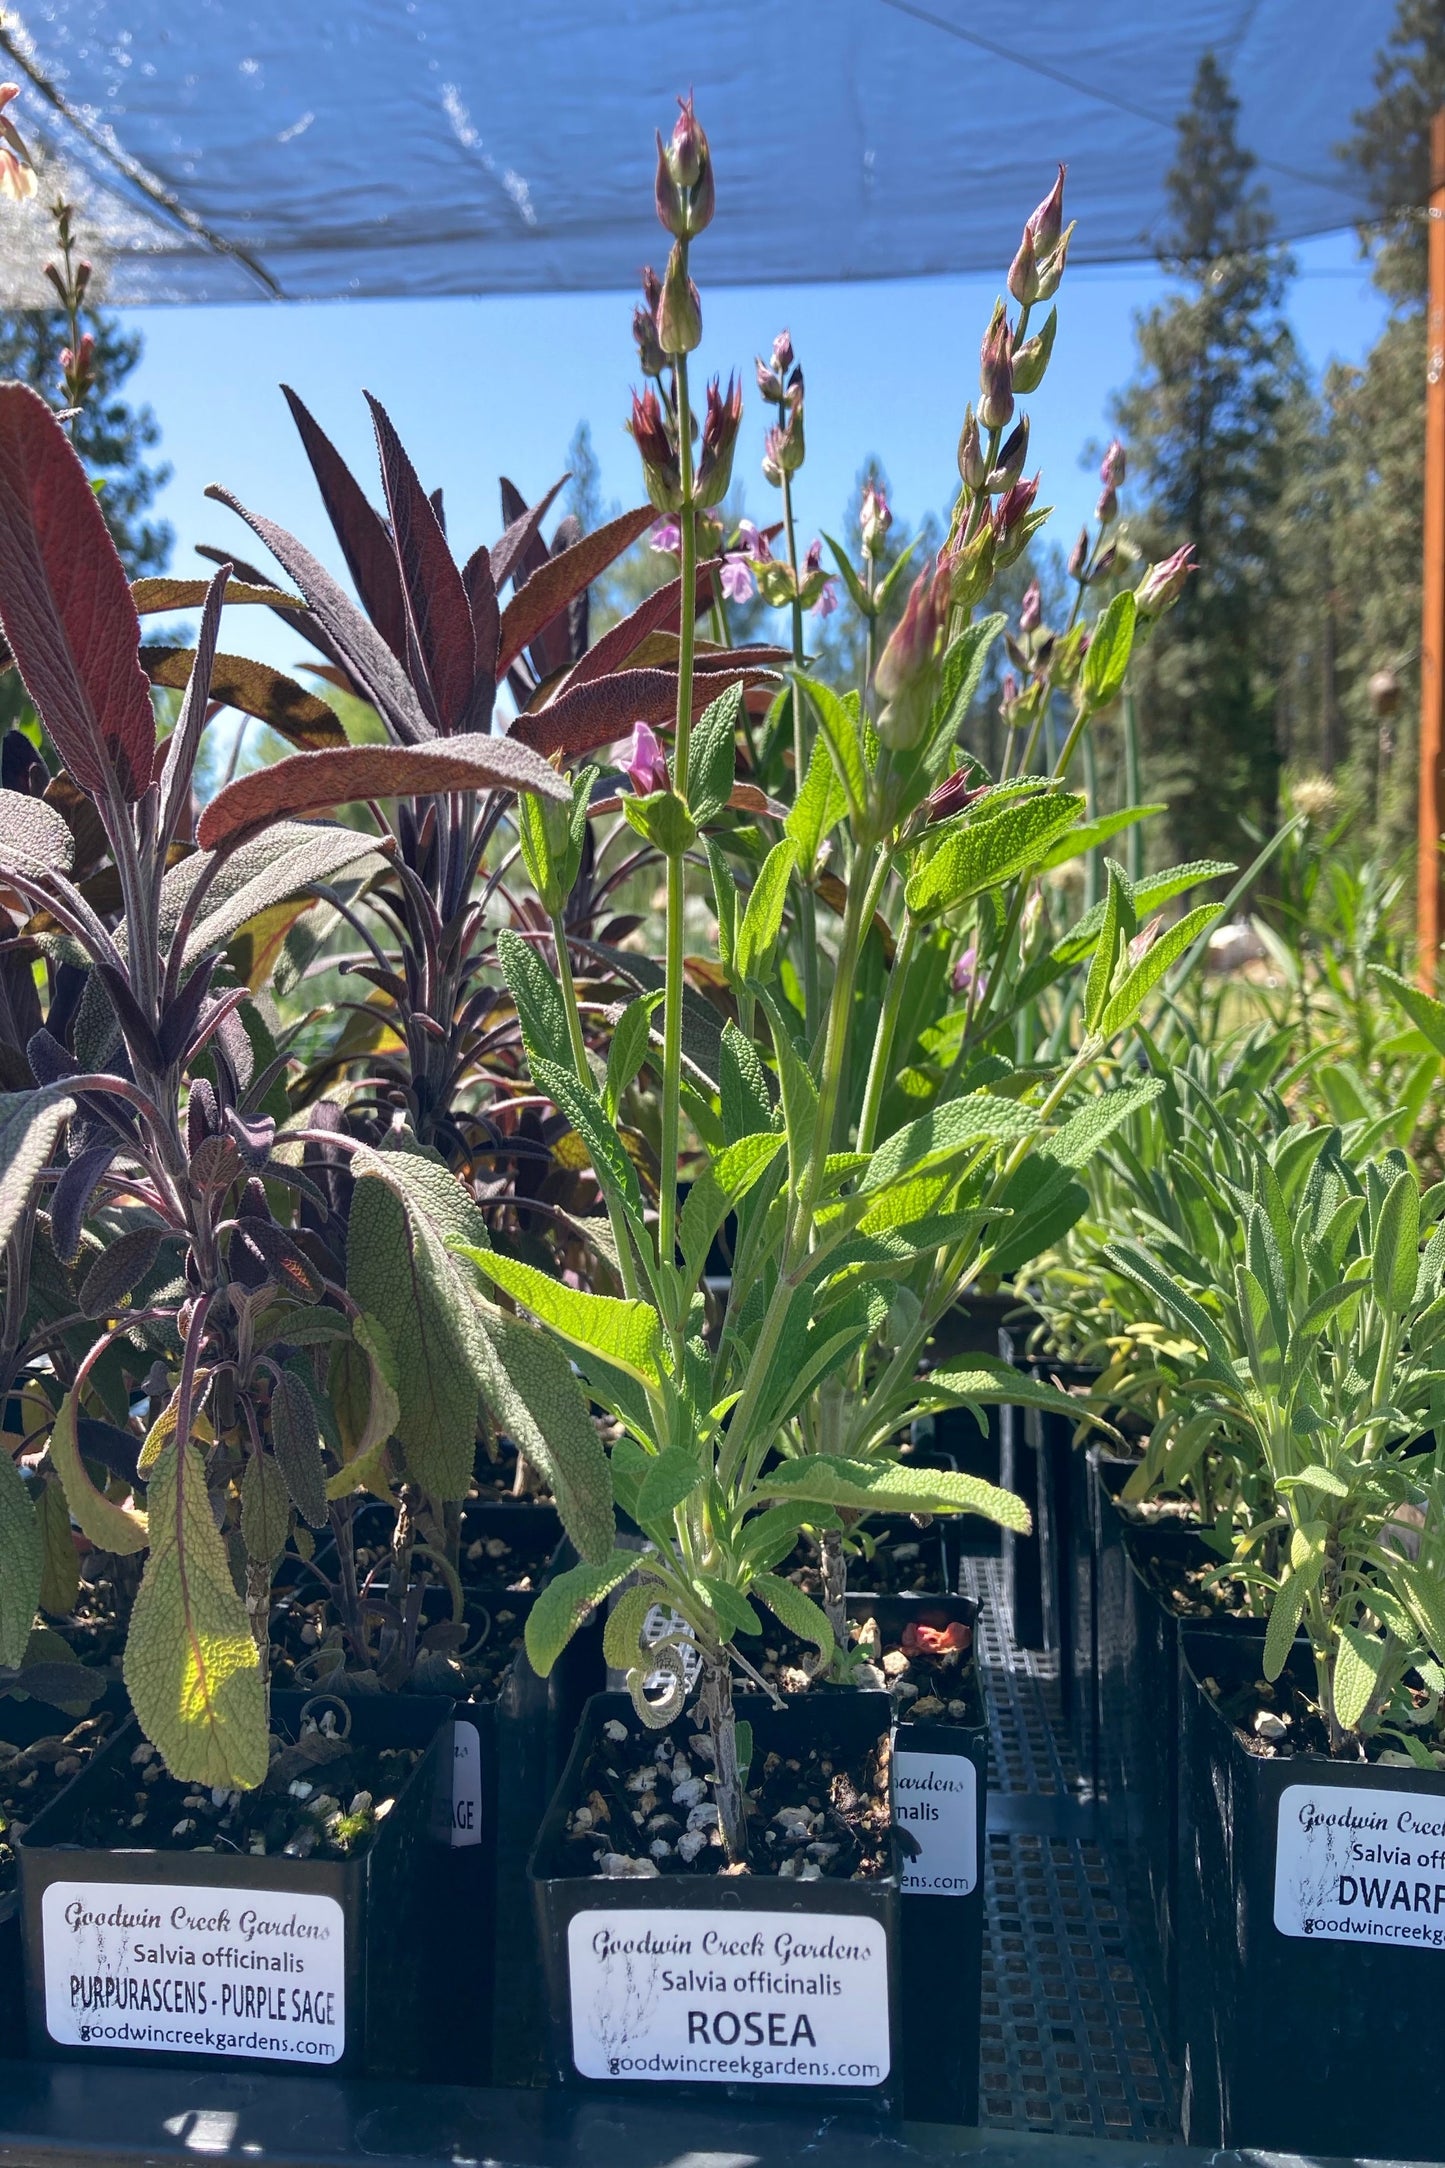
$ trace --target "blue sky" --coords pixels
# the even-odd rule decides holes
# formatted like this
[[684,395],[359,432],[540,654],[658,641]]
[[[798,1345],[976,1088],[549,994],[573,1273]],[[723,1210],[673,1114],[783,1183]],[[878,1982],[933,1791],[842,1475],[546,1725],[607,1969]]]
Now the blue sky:
[[[506,471],[530,499],[559,475],[576,422],[590,421],[605,498],[640,502],[639,465],[622,425],[635,369],[630,330],[632,296],[615,294],[123,311],[146,345],[130,389],[155,407],[174,477],[160,504],[176,531],[173,571],[203,571],[193,545],[206,540],[264,560],[264,553],[230,512],[203,497],[214,480],[295,532],[338,572],[341,564],[277,383],[291,382],[378,497],[364,385],[385,403],[428,488],[444,487],[451,538],[461,556],[500,530],[497,476]],[[737,463],[752,516],[769,517],[778,500],[757,469],[764,425],[751,363],[785,324],[807,375],[807,464],[797,492],[803,531],[838,530],[858,466],[876,452],[891,476],[897,509],[912,520],[947,503],[956,487],[954,453],[963,407],[976,394],[978,341],[1001,282],[968,277],[904,283],[708,289],[705,246],[698,246],[706,371],[744,370],[746,406]],[[1042,500],[1058,507],[1053,537],[1066,545],[1091,509],[1097,483],[1080,453],[1107,432],[1108,399],[1133,369],[1133,317],[1165,289],[1152,265],[1070,269],[1059,296],[1060,326],[1049,377],[1032,401],[1034,462],[1043,470]],[[1289,306],[1304,355],[1316,372],[1332,358],[1361,360],[1384,318],[1350,234],[1302,244]],[[259,611],[246,624],[248,650],[284,666],[301,661],[305,645]]]

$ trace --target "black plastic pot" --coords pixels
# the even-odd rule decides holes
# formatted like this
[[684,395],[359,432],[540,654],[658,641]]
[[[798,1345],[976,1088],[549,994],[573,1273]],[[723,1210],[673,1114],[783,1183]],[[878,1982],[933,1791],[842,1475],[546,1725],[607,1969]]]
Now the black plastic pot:
[[[546,2062],[545,1984],[533,1917],[527,1861],[587,1701],[605,1683],[599,1624],[576,1635],[547,1679],[541,1679],[520,1650],[495,1704],[461,1706],[457,1720],[477,1728],[483,1844],[459,1850],[460,1880],[456,1901],[478,1923],[475,1949],[469,1949],[467,1938],[453,1938],[459,2008],[476,2011],[477,2038],[490,2042],[492,2082],[516,2085],[543,2083]],[[529,1610],[534,1597],[518,1599]]]
[[[1435,2057],[1435,2014],[1445,1969],[1445,1775],[1302,1755],[1266,1758],[1252,1752],[1203,1687],[1208,1678],[1227,1688],[1254,1678],[1256,1658],[1239,1637],[1186,1627],[1181,1650],[1181,1935],[1189,1960],[1181,1968],[1184,2133],[1190,2144],[1438,2161],[1445,2149]],[[1307,1655],[1297,1677],[1312,1692]]]
[[[975,1291],[940,1320],[929,1345],[929,1359],[936,1364],[973,1354],[998,1355],[1001,1332],[1010,1320],[1022,1332],[1020,1301],[1011,1291],[988,1294]],[[959,1469],[997,1485],[1002,1477],[1003,1410],[987,1408],[987,1434],[983,1433],[968,1409],[941,1410],[932,1417],[932,1443]],[[994,1524],[974,1515],[963,1518],[958,1531],[961,1549],[969,1555],[1002,1555],[1004,1535]]]
[[[978,2117],[981,1972],[989,1733],[974,1659],[960,1682],[971,1713],[963,1723],[897,1722],[893,1736],[894,1808],[900,1826],[922,1844],[922,1856],[903,1865],[901,2013],[902,2111],[909,2119],[974,2125]],[[897,1639],[910,1622],[940,1628],[961,1620],[976,1632],[978,1605],[970,1598],[848,1596],[848,1616],[856,1625],[875,1618],[887,1639]]]
[[[1179,1639],[1192,1622],[1169,1592],[1187,1573],[1218,1561],[1194,1529],[1176,1522],[1137,1523],[1128,1519],[1115,1502],[1134,1464],[1100,1457],[1094,1463],[1099,1538],[1097,1659],[1100,1720],[1098,1778],[1105,1834],[1126,1892],[1135,1948],[1167,2040],[1176,2052],[1180,2037],[1179,1979],[1183,1947],[1180,1936]],[[1207,1624],[1213,1631],[1255,1653],[1246,1659],[1259,1666],[1265,1622],[1220,1610]]]
[[[26,2046],[23,1945],[19,1883],[0,1892],[0,2059],[24,2056]],[[0,1742],[23,1748],[52,1735],[66,1733],[82,1719],[32,1697],[0,1696]],[[93,1716],[107,1710],[120,1724],[129,1710],[123,1688],[112,1683],[84,1714]]]
[[[1032,1511],[1033,1531],[1027,1538],[1005,1529],[1001,1546],[1004,1592],[1015,1642],[1021,1648],[1045,1650],[1058,1655],[1061,1698],[1066,1721],[1070,1721],[1075,1679],[1076,1606],[1070,1543],[1075,1491],[1087,1475],[1082,1449],[1074,1444],[1077,1424],[1064,1416],[1034,1407],[1006,1407],[1001,1410],[1001,1481],[1024,1498]],[[1097,1369],[1027,1356],[1022,1335],[1006,1329],[1000,1335],[1000,1354],[1026,1375],[1062,1386],[1093,1386],[1100,1374]]]
[[[554,2072],[560,2083],[583,2090],[656,2096],[660,2084],[684,2097],[825,2101],[891,2107],[898,2091],[893,2052],[899,1971],[900,1891],[897,1873],[870,1882],[785,1880],[772,1875],[623,1878],[577,1876],[563,1870],[562,1847],[568,1815],[577,1803],[583,1766],[605,1722],[632,1715],[629,1696],[602,1693],[587,1704],[569,1762],[542,1826],[530,1867],[546,1979]],[[738,1711],[753,1727],[754,1757],[828,1743],[843,1749],[872,1745],[889,1727],[890,1703],[883,1694],[810,1695],[778,1711],[761,1696],[739,1697]]]
[[[19,1847],[28,2019],[32,2052],[55,2061],[138,2060],[163,2066],[254,2069],[257,2061],[346,2073],[401,2076],[425,2075],[444,2012],[432,2003],[438,1978],[431,1938],[450,1924],[436,1919],[450,1854],[434,1841],[436,1789],[451,1794],[444,1727],[452,1705],[436,1698],[373,1695],[348,1703],[354,1735],[368,1744],[427,1748],[365,1854],[340,1862],[189,1852],[126,1851],[122,1822],[113,1849],[80,1846],[77,1815],[129,1789],[138,1728],[128,1725],[33,1824]],[[272,1699],[272,1727],[295,1736],[306,1698],[277,1693]]]

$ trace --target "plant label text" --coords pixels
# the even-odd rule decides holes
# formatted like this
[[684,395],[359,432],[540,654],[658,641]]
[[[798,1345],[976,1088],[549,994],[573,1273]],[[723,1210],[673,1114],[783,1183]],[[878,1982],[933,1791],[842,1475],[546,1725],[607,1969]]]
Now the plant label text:
[[222,1887],[55,1881],[41,1899],[46,2030],[58,2044],[136,2051],[275,2059],[322,2066],[338,2062],[345,2048],[345,1924],[340,1903],[325,1895]]
[[571,1919],[568,1934],[573,2061],[580,2076],[601,2079],[877,2087],[890,2072],[888,1961],[884,1926],[855,1915],[639,1908],[582,1911]]
[[1333,1942],[1353,1941],[1445,1950],[1445,1797],[1436,1791],[1297,1784],[1282,1792],[1278,1809],[1274,1921],[1281,1934]]

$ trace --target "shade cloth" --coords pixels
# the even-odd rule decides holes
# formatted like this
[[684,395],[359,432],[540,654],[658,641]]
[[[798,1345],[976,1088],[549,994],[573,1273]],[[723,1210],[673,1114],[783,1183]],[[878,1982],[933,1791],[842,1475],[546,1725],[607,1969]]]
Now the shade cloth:
[[[28,0],[4,10],[5,69],[25,86],[15,117],[45,151],[43,197],[64,185],[80,204],[106,262],[106,298],[121,303],[622,289],[665,247],[651,209],[654,128],[670,128],[676,93],[693,85],[716,158],[719,213],[698,255],[708,282],[849,280],[1002,269],[1058,158],[1068,162],[1076,261],[1118,261],[1150,254],[1160,228],[1176,121],[1204,52],[1216,54],[1241,98],[1241,128],[1286,239],[1343,227],[1364,213],[1358,182],[1337,155],[1394,12],[1385,0],[934,0],[471,0]],[[12,302],[45,299],[39,272],[51,240],[42,202],[0,218],[0,295]]]

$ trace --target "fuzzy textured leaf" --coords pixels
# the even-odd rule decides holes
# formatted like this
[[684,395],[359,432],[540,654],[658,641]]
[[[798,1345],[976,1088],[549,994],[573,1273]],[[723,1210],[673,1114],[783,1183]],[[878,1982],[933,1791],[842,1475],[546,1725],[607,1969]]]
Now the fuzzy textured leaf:
[[0,874],[8,867],[37,880],[48,874],[68,875],[73,864],[74,840],[71,828],[58,811],[44,800],[18,790],[0,790]]
[[1126,590],[1115,596],[1095,626],[1089,648],[1084,658],[1081,681],[1084,698],[1091,708],[1103,708],[1119,695],[1126,675],[1133,645],[1138,604],[1132,591]]
[[986,1138],[1017,1139],[1038,1127],[1037,1113],[1019,1103],[978,1092],[944,1103],[893,1134],[875,1152],[859,1189],[868,1194],[938,1158]]
[[906,905],[914,920],[923,922],[1013,878],[1037,864],[1059,838],[1075,825],[1087,806],[1083,796],[1053,791],[1031,795],[984,819],[968,814],[941,830],[929,844],[906,885]]
[[1357,1628],[1343,1626],[1335,1654],[1332,1695],[1335,1717],[1346,1731],[1356,1731],[1367,1712],[1377,1688],[1388,1650],[1388,1642]]
[[23,1659],[34,1623],[40,1596],[44,1556],[40,1525],[29,1488],[8,1451],[0,1445],[0,1668],[17,1670]]
[[564,801],[571,795],[563,779],[526,746],[509,739],[476,735],[413,747],[351,746],[294,755],[240,777],[220,792],[205,809],[197,829],[202,849],[217,849],[254,828],[285,816],[297,818],[366,799],[491,790],[529,790]]
[[46,403],[28,386],[13,382],[0,385],[0,622],[23,681],[68,772],[85,791],[100,797],[112,781],[127,801],[142,797],[152,778],[156,734],[148,684],[138,661],[139,620],[125,574],[89,479],[64,430]]
[[380,1323],[395,1362],[398,1411],[395,1431],[410,1475],[435,1497],[457,1499],[465,1495],[473,1470],[484,1348],[472,1301],[458,1266],[444,1245],[449,1234],[480,1244],[487,1240],[484,1224],[452,1176],[437,1163],[411,1151],[369,1152],[353,1155],[354,1188],[348,1230],[347,1287],[358,1307]]
[[77,1440],[75,1394],[66,1394],[52,1428],[49,1443],[50,1461],[61,1481],[70,1513],[82,1532],[97,1549],[127,1556],[145,1548],[148,1540],[147,1515],[113,1502],[93,1485],[83,1463]]
[[1033,1523],[1022,1499],[980,1478],[960,1472],[849,1460],[835,1456],[808,1453],[765,1472],[757,1484],[761,1494],[820,1505],[889,1512],[922,1513],[974,1512],[1020,1534],[1028,1534]]
[[639,1560],[636,1551],[614,1551],[598,1564],[585,1561],[555,1576],[540,1593],[528,1617],[524,1631],[527,1656],[538,1676],[546,1677],[590,1611],[638,1568]]
[[241,1525],[242,1536],[249,1558],[268,1565],[280,1558],[285,1549],[291,1527],[291,1502],[286,1483],[279,1468],[270,1456],[253,1454],[247,1461],[241,1485],[242,1512]]
[[1164,931],[1130,971],[1105,1006],[1097,1027],[1106,1042],[1136,1019],[1146,999],[1170,967],[1220,916],[1220,906],[1208,905],[1198,907]]
[[562,1350],[545,1333],[478,1300],[481,1330],[480,1372],[484,1397],[492,1415],[555,1495],[564,1528],[582,1559],[595,1561],[610,1554],[615,1537],[612,1486],[606,1453],[576,1378]]
[[[209,683],[210,699],[264,722],[288,743],[306,750],[346,746],[346,735],[336,711],[285,673],[252,659],[220,653],[214,657]],[[185,647],[144,646],[141,650],[141,663],[152,684],[185,691],[189,683],[197,650]]]
[[160,1247],[160,1227],[134,1227],[107,1245],[80,1283],[80,1308],[87,1318],[106,1318],[113,1315],[134,1288],[138,1288],[156,1260],[156,1252]]
[[577,1290],[533,1267],[490,1250],[469,1249],[465,1252],[479,1269],[569,1343],[628,1373],[646,1386],[659,1383],[658,1362],[662,1344],[661,1323],[656,1311],[644,1302],[597,1295]]
[[502,613],[497,672],[499,677],[561,610],[597,578],[657,517],[651,505],[638,507],[611,520],[542,565],[529,576]]
[[21,1216],[41,1170],[46,1166],[62,1128],[75,1112],[75,1102],[66,1095],[62,1084],[58,1083],[34,1091],[0,1094],[0,1248],[7,1242]]
[[248,510],[232,493],[212,484],[205,495],[227,506],[246,522],[293,580],[326,640],[342,659],[358,693],[375,707],[397,740],[404,745],[419,745],[427,740],[432,732],[404,669],[385,640],[326,570],[296,538],[272,521]]
[[213,1787],[249,1789],[263,1781],[268,1765],[266,1701],[257,1651],[211,1510],[201,1456],[188,1442],[180,1441],[163,1452],[150,1484],[151,1547],[135,1603],[124,1658],[124,1680],[142,1730],[159,1749],[171,1774],[182,1781]]
[[301,1517],[313,1527],[322,1527],[327,1521],[326,1480],[316,1405],[304,1380],[289,1368],[278,1378],[272,1396],[270,1410],[273,1451],[285,1486]]
[[766,1605],[790,1632],[816,1646],[825,1665],[831,1661],[835,1647],[835,1637],[825,1613],[806,1593],[790,1580],[766,1572],[755,1575],[750,1585],[750,1592]]

